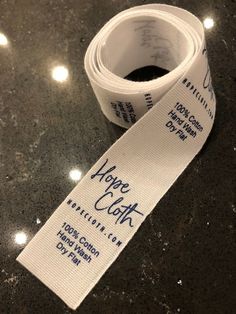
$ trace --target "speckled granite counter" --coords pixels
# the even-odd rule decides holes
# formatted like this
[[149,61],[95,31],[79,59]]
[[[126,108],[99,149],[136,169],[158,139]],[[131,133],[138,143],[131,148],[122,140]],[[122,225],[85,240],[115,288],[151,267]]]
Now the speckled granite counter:
[[[101,113],[83,68],[83,57],[89,42],[104,23],[116,13],[134,5],[147,3],[143,1],[102,0],[98,1],[40,1],[12,1],[0,0],[0,150],[1,192],[0,264],[1,268],[0,299],[0,313],[20,314],[73,313],[53,293],[16,262],[15,258],[74,186],[80,174],[84,175],[105,150],[122,134],[123,130],[107,121]],[[235,134],[235,79],[236,65],[235,61],[236,7],[235,1],[193,1],[182,0],[165,2],[185,8],[199,17],[202,21],[207,17],[214,19],[214,26],[206,31],[209,58],[217,99],[217,115],[213,131],[204,148],[161,201],[123,252],[84,301],[76,313],[128,314],[151,313],[231,314],[236,312],[235,228],[236,210],[234,196],[234,176],[236,147]],[[59,72],[59,80],[68,77],[63,84],[52,79],[51,70],[58,65],[63,65],[69,72]]]

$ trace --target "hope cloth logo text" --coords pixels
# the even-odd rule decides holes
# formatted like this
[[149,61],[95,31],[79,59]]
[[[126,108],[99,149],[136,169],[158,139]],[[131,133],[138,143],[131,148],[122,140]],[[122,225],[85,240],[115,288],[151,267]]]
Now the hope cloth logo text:
[[[95,210],[99,211],[103,211],[110,215],[115,216],[115,224],[119,223],[120,224],[127,223],[130,227],[134,227],[133,220],[134,215],[142,215],[144,214],[137,210],[138,206],[138,203],[130,204],[125,204],[125,197],[131,190],[129,184],[124,182],[120,179],[114,173],[116,166],[111,166],[113,167],[108,166],[109,161],[107,159],[97,172],[91,175],[91,179],[97,179],[101,183],[106,183],[106,187],[103,195],[97,199],[94,205]],[[114,190],[121,193],[122,196],[118,197],[119,198],[114,197]]]

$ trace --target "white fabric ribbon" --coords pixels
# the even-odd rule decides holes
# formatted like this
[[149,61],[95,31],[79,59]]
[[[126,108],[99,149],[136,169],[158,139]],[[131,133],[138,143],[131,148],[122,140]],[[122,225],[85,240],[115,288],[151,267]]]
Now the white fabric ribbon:
[[[195,16],[185,10],[171,6],[158,4],[138,6],[122,12],[109,21],[94,38],[88,48],[85,58],[85,68],[96,96],[105,115],[112,122],[129,129],[97,162],[67,197],[18,257],[17,260],[49,287],[72,309],[76,309],[88,293],[124,248],[150,212],[200,150],[208,136],[213,124],[215,113],[215,97],[211,82],[202,24]],[[123,78],[132,70],[149,65],[155,65],[167,69],[169,73],[160,78],[144,82],[133,82]]]

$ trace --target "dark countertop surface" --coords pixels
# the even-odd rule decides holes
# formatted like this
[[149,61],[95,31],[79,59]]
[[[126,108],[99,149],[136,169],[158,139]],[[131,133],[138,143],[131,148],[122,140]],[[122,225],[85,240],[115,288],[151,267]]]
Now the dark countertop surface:
[[[71,178],[71,170],[76,169],[85,174],[95,162],[124,131],[106,120],[100,110],[83,68],[83,58],[89,42],[106,21],[120,11],[147,1],[102,0],[98,1],[66,0],[55,1],[0,0],[0,160],[1,186],[0,237],[0,313],[35,314],[73,313],[66,305],[37,279],[14,260],[26,244],[41,227],[56,208],[76,184]],[[235,61],[236,45],[236,0],[197,1],[177,0],[164,2],[185,8],[203,20],[207,17],[213,18],[215,25],[206,31],[209,59],[217,100],[217,113],[214,128],[203,149],[159,203],[119,257],[83,302],[76,313],[102,313],[106,314],[137,313],[152,313],[231,314],[236,313],[236,235],[236,212],[234,175],[236,147],[235,134],[235,98],[236,65]],[[52,79],[51,72],[56,65],[64,65],[69,70],[69,79],[63,84]]]

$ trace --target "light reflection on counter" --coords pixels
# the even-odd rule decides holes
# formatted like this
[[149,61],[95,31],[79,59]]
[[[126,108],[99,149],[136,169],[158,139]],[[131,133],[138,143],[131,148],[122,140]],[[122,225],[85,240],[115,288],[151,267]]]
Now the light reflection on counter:
[[204,19],[203,24],[206,29],[210,29],[214,26],[214,22],[213,18],[209,17],[208,17]]
[[20,231],[16,233],[14,239],[15,243],[19,245],[23,245],[26,244],[28,237],[26,233],[22,231]]
[[68,71],[67,67],[64,66],[64,65],[61,65],[57,66],[53,67],[53,68],[51,72],[52,79],[58,82],[62,83],[68,80],[69,75],[69,71]]
[[36,224],[41,224],[41,221],[38,217],[36,220]]
[[8,40],[6,36],[2,33],[0,33],[0,46],[4,47],[8,46]]
[[73,169],[69,172],[69,176],[71,180],[76,181],[78,182],[81,178],[82,176],[82,172],[78,169]]

